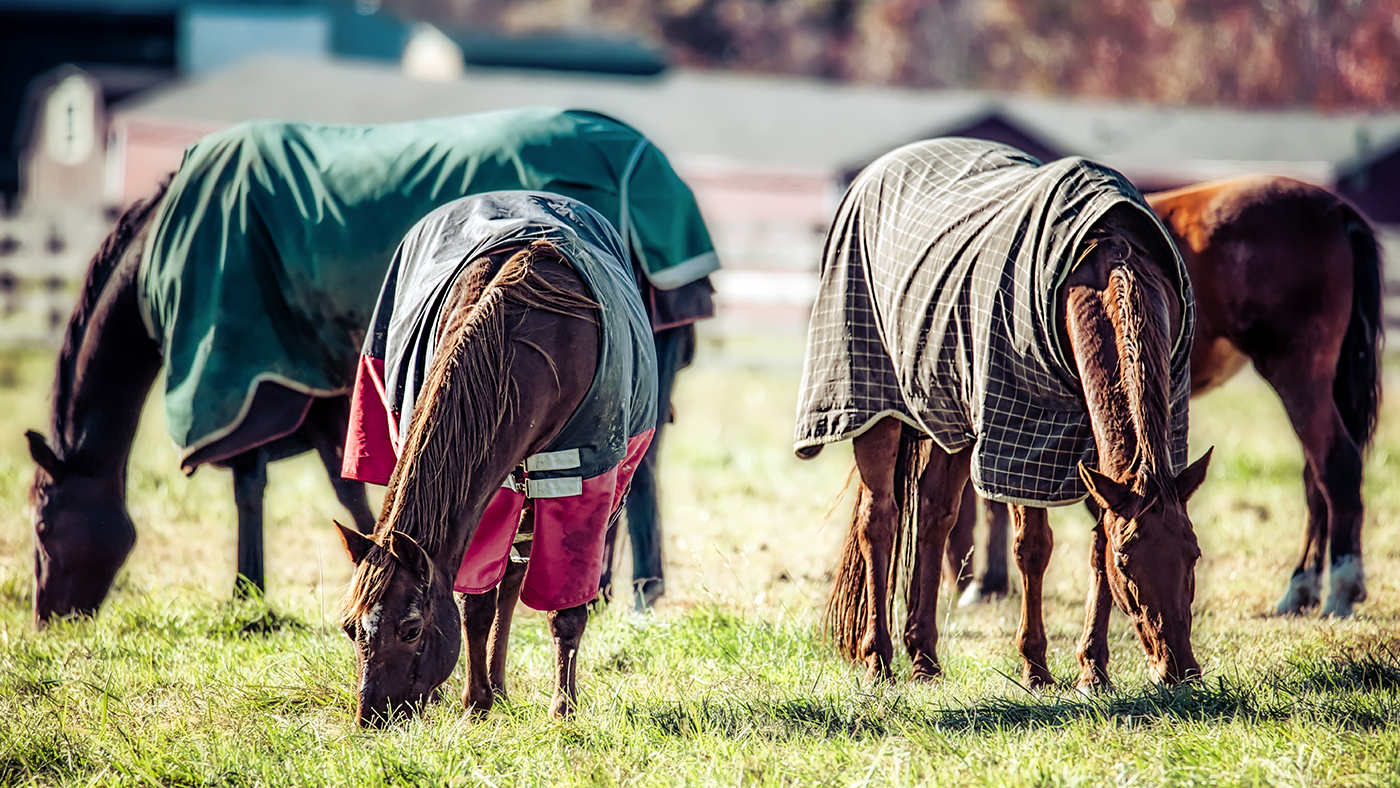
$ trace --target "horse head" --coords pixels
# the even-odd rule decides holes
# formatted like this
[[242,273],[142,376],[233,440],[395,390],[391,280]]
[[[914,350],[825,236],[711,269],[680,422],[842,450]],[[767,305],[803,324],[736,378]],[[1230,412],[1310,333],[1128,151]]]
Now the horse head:
[[401,531],[392,530],[377,541],[336,523],[356,569],[341,626],[356,648],[359,679],[357,721],[360,726],[383,726],[433,700],[437,689],[450,678],[461,650],[460,616],[453,597],[452,576],[440,570],[417,542]]
[[125,476],[91,472],[57,456],[40,433],[29,431],[27,435],[31,455],[38,466],[30,490],[29,501],[34,521],[35,547],[35,624],[41,627],[54,616],[89,616],[95,614],[110,589],[117,571],[135,544],[136,532],[125,505]]
[[1194,570],[1201,553],[1185,504],[1205,478],[1210,450],[1169,482],[1170,488],[1147,493],[1140,477],[1118,480],[1080,464],[1080,473],[1101,513],[1109,550],[1104,567],[1115,603],[1131,618],[1145,652],[1151,677],[1155,682],[1171,685],[1200,676],[1201,670],[1191,647],[1192,606],[1195,592]]

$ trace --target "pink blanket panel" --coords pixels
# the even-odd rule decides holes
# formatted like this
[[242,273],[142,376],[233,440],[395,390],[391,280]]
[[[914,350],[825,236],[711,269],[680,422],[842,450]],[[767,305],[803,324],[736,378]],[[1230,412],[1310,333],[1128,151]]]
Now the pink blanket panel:
[[[559,610],[583,604],[596,597],[603,566],[604,540],[608,521],[621,503],[637,467],[650,444],[654,429],[630,438],[624,462],[602,474],[582,481],[583,494],[571,497],[534,499],[535,523],[533,545],[521,591],[521,601],[536,610]],[[480,594],[495,587],[504,574],[521,509],[507,500],[518,499],[523,507],[523,496],[503,488],[493,499],[466,552],[454,586],[455,591]]]
[[382,485],[388,484],[398,457],[397,420],[391,417],[385,404],[390,399],[385,395],[384,360],[361,355],[351,398],[351,411],[342,466],[342,478]]

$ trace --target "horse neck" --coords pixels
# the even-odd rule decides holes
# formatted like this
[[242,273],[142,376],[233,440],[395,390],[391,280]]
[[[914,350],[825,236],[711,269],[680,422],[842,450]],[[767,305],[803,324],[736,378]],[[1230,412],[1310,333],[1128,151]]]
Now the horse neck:
[[137,233],[120,253],[120,258],[103,283],[100,263],[95,263],[78,306],[74,312],[58,359],[53,400],[53,432],[59,454],[66,464],[83,475],[111,475],[123,478],[146,396],[162,364],[159,346],[148,335],[139,312],[137,293],[138,271],[145,231]]
[[1099,459],[1099,470],[1119,480],[1131,476],[1156,487],[1169,479],[1169,439],[1171,347],[1170,318],[1164,300],[1172,297],[1163,274],[1148,261],[1134,257],[1110,265],[1106,273],[1107,287],[1095,298],[1084,299],[1070,319],[1078,324],[1077,336],[1091,338],[1075,346]]
[[502,292],[496,289],[479,300],[456,293],[443,308],[450,314],[468,318],[448,323],[422,387],[398,463],[391,478],[376,532],[382,535],[397,529],[415,539],[442,570],[455,572],[484,509],[499,488],[499,480],[515,466],[514,453],[507,448],[509,436],[500,434],[512,398],[511,357]]

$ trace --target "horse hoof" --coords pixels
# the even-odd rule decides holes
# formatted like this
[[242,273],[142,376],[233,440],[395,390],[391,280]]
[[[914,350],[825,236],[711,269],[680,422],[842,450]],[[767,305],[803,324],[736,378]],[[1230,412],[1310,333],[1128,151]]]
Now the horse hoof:
[[866,682],[873,685],[891,686],[895,683],[892,671],[881,661],[877,661],[868,665],[866,677]]
[[1113,683],[1105,678],[1087,678],[1081,677],[1075,687],[1076,693],[1083,697],[1088,698],[1112,692],[1115,689]]
[[965,590],[959,598],[957,607],[962,608],[974,606],[984,601],[981,584],[974,580]]
[[1368,595],[1365,586],[1363,566],[1360,557],[1355,555],[1346,555],[1331,566],[1329,581],[1329,593],[1327,603],[1322,612],[1323,617],[1336,617],[1341,618],[1350,617],[1353,613],[1353,605],[1366,599]]
[[1320,601],[1320,582],[1316,571],[1309,569],[1294,574],[1291,578],[1286,592],[1277,604],[1276,615],[1299,615],[1316,606]]
[[973,581],[958,599],[958,607],[969,607],[998,601],[1007,597],[1007,591],[1004,587],[1000,588],[986,585],[978,581]]
[[485,699],[473,700],[467,697],[463,698],[464,709],[470,716],[473,720],[480,720],[486,718],[492,709],[494,700],[494,696],[489,696]]
[[935,660],[921,657],[915,660],[914,668],[910,678],[911,683],[920,684],[929,684],[941,680],[942,676],[941,665]]
[[1041,669],[1029,669],[1029,667],[1023,675],[1023,680],[1026,687],[1033,691],[1039,691],[1050,687],[1055,684],[1053,677],[1047,670]]
[[572,716],[576,709],[576,704],[575,700],[570,698],[566,695],[560,694],[556,694],[552,701],[550,711],[551,715],[557,718],[564,719]]

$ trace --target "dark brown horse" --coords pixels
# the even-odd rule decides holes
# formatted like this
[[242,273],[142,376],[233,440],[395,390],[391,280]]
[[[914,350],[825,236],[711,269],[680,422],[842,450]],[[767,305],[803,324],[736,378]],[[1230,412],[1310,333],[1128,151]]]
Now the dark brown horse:
[[[126,210],[94,259],[59,352],[53,393],[52,446],[36,431],[27,432],[31,455],[38,466],[30,493],[36,524],[35,570],[36,574],[35,621],[41,626],[51,615],[94,614],[135,542],[136,532],[126,508],[126,469],[142,406],[163,362],[159,345],[148,333],[138,308],[137,273],[146,237],[166,190],[164,186],[155,196]],[[340,465],[348,398],[314,399],[275,384],[264,383],[240,429],[202,450],[203,457],[186,459],[187,473],[206,460],[232,468],[239,523],[239,589],[263,586],[262,514],[267,462],[315,448],[320,453],[337,496],[360,527],[368,531],[374,522],[362,484],[341,480]]]
[[[503,481],[528,456],[545,448],[583,399],[593,380],[599,351],[596,308],[580,278],[557,253],[519,253],[491,277],[466,275],[464,281],[490,282],[488,288],[455,287],[443,312],[443,335],[385,499],[383,513],[372,539],[344,527],[340,529],[356,568],[342,623],[360,655],[358,721],[363,725],[385,722],[431,699],[455,667],[465,635],[469,669],[464,705],[483,712],[503,687],[505,651],[521,572],[509,573],[498,592],[463,598],[461,612],[453,601],[453,580],[478,522]],[[567,713],[576,701],[576,652],[588,619],[585,605],[551,613],[548,622],[559,651],[554,712]],[[502,625],[495,639],[490,638],[498,609]],[[489,258],[472,263],[477,269],[491,266]]]
[[[604,533],[654,432],[655,361],[650,328],[615,231],[578,203],[539,193],[501,192],[451,203],[426,217],[404,242],[386,281],[373,332],[386,338],[366,348],[369,359],[386,352],[386,388],[410,392],[386,404],[409,418],[373,537],[339,528],[356,569],[344,606],[343,626],[359,653],[358,720],[361,725],[383,724],[431,700],[457,663],[463,637],[467,645],[468,683],[462,699],[467,709],[483,715],[504,690],[505,654],[516,600],[546,611],[557,650],[557,679],[551,711],[563,716],[575,709],[578,648],[602,569]],[[490,223],[481,217],[515,219],[505,244],[495,234],[454,246],[454,238]],[[511,540],[529,542],[526,568],[504,562]],[[418,384],[400,375],[427,364]],[[423,329],[434,327],[435,340],[423,340]],[[565,236],[558,228],[583,228]]]
[[[1250,362],[1280,397],[1305,454],[1304,482],[1308,513],[1301,558],[1277,607],[1278,614],[1300,614],[1319,604],[1325,557],[1331,552],[1330,589],[1322,615],[1351,616],[1354,605],[1366,598],[1360,539],[1362,523],[1362,454],[1373,438],[1380,399],[1382,265],[1374,231],[1356,209],[1328,191],[1287,178],[1259,176],[1205,184],[1147,196],[1148,201],[1167,226],[1188,267],[1196,299],[1197,319],[1191,363],[1192,398],[1212,391]],[[1007,593],[1006,512],[1003,506],[987,502],[988,550],[983,575],[963,597],[968,601]],[[972,547],[972,511],[967,509],[949,541],[949,562],[966,570]]]

